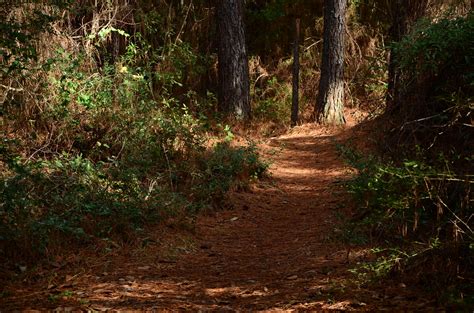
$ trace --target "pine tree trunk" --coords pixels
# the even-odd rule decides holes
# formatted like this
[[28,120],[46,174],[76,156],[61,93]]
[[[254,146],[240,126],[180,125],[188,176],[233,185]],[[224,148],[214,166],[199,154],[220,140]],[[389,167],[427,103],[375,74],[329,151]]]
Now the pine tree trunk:
[[[428,8],[429,2],[428,0],[390,0],[390,8],[392,19],[389,34],[391,42],[399,42],[403,37],[409,33],[410,29],[415,23],[417,20],[425,15]],[[388,65],[388,83],[386,99],[387,107],[391,110],[399,108],[403,98],[401,90],[401,82],[403,73],[397,68],[395,53],[393,47],[390,51]]]
[[[390,7],[392,18],[391,26],[389,32],[390,38],[392,42],[399,42],[407,32],[408,25],[408,12],[409,8],[405,6],[409,4],[407,0],[391,0]],[[388,80],[386,100],[388,108],[392,109],[399,106],[401,100],[400,93],[400,76],[401,74],[396,65],[394,49],[392,47],[389,54],[388,69]]]
[[295,35],[293,51],[293,78],[292,99],[291,122],[292,127],[296,126],[298,122],[299,100],[299,72],[300,68],[299,59],[299,48],[300,26],[300,19],[296,17],[295,22]]
[[344,56],[344,38],[345,24],[346,0],[324,0],[324,22],[323,47],[321,73],[316,109],[316,118],[319,123],[336,125],[345,123],[344,112],[344,82],[343,78]]
[[217,19],[219,40],[218,51],[218,73],[219,77],[218,100],[218,109],[226,115],[246,120],[250,119],[251,114],[250,103],[250,95],[249,74],[247,52],[245,42],[245,29],[243,19],[243,5],[242,0],[217,0]]

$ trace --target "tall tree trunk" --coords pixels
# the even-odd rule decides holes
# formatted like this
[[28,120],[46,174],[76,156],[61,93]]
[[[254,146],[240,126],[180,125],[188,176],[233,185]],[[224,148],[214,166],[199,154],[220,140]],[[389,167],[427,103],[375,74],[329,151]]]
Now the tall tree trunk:
[[346,2],[348,0],[324,0],[324,22],[323,47],[321,73],[316,109],[316,118],[319,123],[328,124],[345,124],[344,111],[344,82],[343,78],[344,56],[344,41]]
[[292,99],[291,122],[292,127],[296,126],[298,122],[299,100],[299,72],[300,68],[299,61],[299,48],[300,26],[300,18],[295,18],[295,34],[293,52],[293,78]]
[[218,107],[220,111],[229,116],[233,116],[239,119],[249,120],[251,115],[250,102],[250,95],[249,74],[247,52],[245,42],[245,37],[243,15],[243,0],[217,0],[217,18],[219,42],[218,47],[218,73],[219,77],[218,100]]
[[[425,15],[429,4],[429,0],[390,0],[391,22],[391,26],[389,31],[390,41],[393,43],[399,42],[403,37],[409,33],[410,29],[415,23],[417,20]],[[389,54],[388,69],[388,85],[386,99],[387,105],[390,111],[399,107],[403,97],[401,90],[401,84],[402,74],[396,64],[396,56],[392,47]]]

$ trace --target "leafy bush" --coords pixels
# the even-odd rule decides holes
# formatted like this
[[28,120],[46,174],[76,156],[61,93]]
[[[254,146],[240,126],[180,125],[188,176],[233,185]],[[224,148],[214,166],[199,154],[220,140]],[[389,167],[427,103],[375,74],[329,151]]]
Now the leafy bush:
[[288,124],[288,118],[291,106],[291,85],[279,82],[276,77],[272,77],[262,89],[257,88],[254,93],[255,99],[255,107],[253,111],[256,119],[273,121]]
[[[473,234],[464,222],[459,220],[461,216],[468,221],[470,206],[469,197],[459,197],[463,194],[468,195],[471,182],[469,177],[460,177],[449,171],[439,171],[421,161],[404,161],[400,166],[393,163],[383,164],[372,158],[365,159],[356,153],[346,149],[344,153],[351,164],[359,170],[359,175],[348,184],[349,189],[357,201],[362,212],[359,213],[361,223],[373,226],[373,232],[379,236],[397,233],[402,237],[412,237],[427,240],[432,236],[442,236],[446,239],[455,240],[460,236],[470,241],[474,240]],[[451,186],[447,188],[446,182],[451,182]],[[452,239],[451,235],[456,235]]]
[[[470,151],[465,149],[473,143],[470,112],[473,110],[474,64],[474,16],[472,13],[464,17],[441,19],[435,22],[423,21],[419,23],[412,33],[407,36],[399,43],[395,45],[395,53],[397,65],[401,72],[399,93],[401,97],[397,107],[391,109],[392,129],[388,142],[412,146],[418,145],[424,149],[427,156],[432,150],[431,157],[435,159],[437,154],[441,151],[452,160],[458,159],[459,167],[467,165],[464,158],[470,157]],[[405,158],[413,149],[405,149]]]
[[[65,27],[55,25],[64,32],[50,35],[47,51],[36,51],[38,58],[25,58],[20,71],[8,77],[10,86],[1,117],[8,134],[1,144],[0,175],[0,248],[4,257],[14,261],[32,261],[39,256],[47,256],[69,246],[95,243],[100,237],[118,241],[131,241],[146,227],[171,215],[194,214],[200,210],[221,207],[227,191],[238,185],[242,186],[265,171],[266,166],[261,160],[254,145],[247,147],[232,147],[228,142],[207,148],[206,128],[211,124],[207,116],[216,99],[209,91],[204,95],[192,89],[194,81],[203,73],[207,58],[198,54],[191,44],[178,37],[170,41],[171,29],[166,35],[166,40],[161,46],[135,29],[130,34],[112,21],[108,24],[99,19],[97,28],[89,28],[93,23],[82,24],[84,20],[107,13],[107,4],[70,13],[68,23],[79,23],[81,32],[91,31],[80,39],[72,38]],[[114,40],[122,46],[116,51],[109,48]],[[23,53],[6,47],[13,54]],[[93,9],[96,14],[86,14]]]
[[408,70],[413,77],[418,76],[422,79],[426,79],[427,74],[441,73],[445,71],[457,71],[461,73],[460,78],[469,83],[473,78],[468,71],[474,66],[472,57],[474,53],[471,48],[474,44],[474,40],[472,37],[474,30],[474,16],[471,14],[465,17],[459,17],[451,19],[445,18],[439,20],[434,23],[428,20],[424,20],[420,21],[413,31],[394,47],[397,58],[397,66],[404,70]]
[[[216,145],[211,151],[197,155],[200,162],[183,159],[173,160],[171,155],[166,157],[167,165],[153,163],[165,160],[155,157],[150,149],[141,152],[150,153],[149,157],[145,156],[141,163],[133,163],[130,159],[107,162],[94,162],[79,155],[70,155],[65,153],[52,159],[25,163],[18,158],[5,159],[9,171],[3,171],[0,193],[3,200],[0,209],[0,247],[6,253],[20,258],[44,253],[49,246],[60,246],[68,242],[87,243],[96,238],[110,238],[127,241],[133,239],[135,231],[140,231],[145,226],[172,215],[187,211],[193,214],[204,208],[217,208],[223,205],[226,193],[232,188],[245,186],[249,180],[259,178],[265,171],[268,165],[262,162],[254,145],[232,148],[227,141]],[[157,154],[164,153],[161,149]]]
[[86,242],[95,237],[118,237],[117,239],[128,240],[127,236],[134,230],[138,230],[147,222],[154,222],[165,214],[164,206],[166,193],[150,190],[132,175],[118,180],[111,176],[105,164],[95,164],[81,156],[73,156],[64,154],[53,159],[22,164],[19,159],[10,160],[9,168],[13,173],[3,177],[0,192],[4,200],[0,209],[1,220],[0,235],[0,242],[5,253],[21,253],[27,255],[34,255],[39,252],[44,252],[48,246],[72,241]]
[[224,141],[215,145],[211,153],[202,160],[202,172],[195,174],[196,181],[193,188],[197,195],[197,199],[201,202],[210,204],[215,207],[221,204],[229,190],[234,189],[245,188],[249,181],[261,178],[268,168],[269,164],[261,160],[256,145],[252,143],[244,147],[232,147],[228,141]]
[[0,15],[2,18],[0,21],[0,56],[2,60],[0,67],[0,77],[2,80],[11,75],[28,74],[22,70],[28,70],[31,62],[38,60],[38,52],[35,43],[41,33],[46,31],[50,31],[50,26],[52,22],[58,20],[60,9],[64,8],[66,1],[52,1],[46,5],[38,5],[30,2],[28,6],[16,1],[2,1],[0,4]]
[[[411,275],[409,279],[416,283],[421,282],[432,287],[434,291],[440,294],[444,293],[446,286],[458,286],[457,293],[462,295],[469,286],[457,277],[468,276],[474,262],[474,235],[472,221],[472,196],[471,192],[472,176],[458,176],[447,167],[443,170],[429,165],[419,160],[404,161],[400,164],[392,162],[382,162],[373,157],[364,157],[350,149],[341,147],[343,154],[353,167],[357,168],[360,174],[346,185],[357,201],[357,212],[347,227],[352,236],[370,238],[373,242],[389,247],[377,250],[377,260],[363,264],[353,272],[364,280],[399,272],[407,272]],[[447,160],[440,158],[448,164]]]
[[451,300],[467,303],[472,300],[463,296],[472,286],[472,266],[474,262],[474,228],[472,216],[472,148],[473,140],[471,128],[474,47],[474,17],[471,12],[468,16],[452,18],[441,18],[433,22],[425,20],[418,23],[414,30],[394,46],[396,64],[399,74],[398,99],[381,118],[388,126],[381,143],[385,158],[364,157],[350,149],[343,148],[342,152],[359,173],[347,186],[357,201],[357,212],[348,227],[351,232],[385,246],[377,251],[377,260],[362,265],[355,271],[359,275],[371,278],[405,272],[404,281],[426,285],[442,299],[448,288]]

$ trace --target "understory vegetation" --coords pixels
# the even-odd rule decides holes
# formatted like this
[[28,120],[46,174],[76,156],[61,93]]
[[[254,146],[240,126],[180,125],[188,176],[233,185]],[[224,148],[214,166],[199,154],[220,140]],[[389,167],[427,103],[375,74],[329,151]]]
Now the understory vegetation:
[[[132,242],[145,232],[145,228],[172,216],[193,215],[203,210],[214,210],[224,206],[227,191],[242,187],[263,175],[268,165],[261,159],[253,142],[244,147],[231,144],[233,134],[229,127],[216,124],[212,106],[216,104],[214,94],[195,91],[195,82],[204,72],[209,59],[197,53],[189,43],[180,39],[187,7],[181,10],[166,30],[162,28],[166,16],[159,10],[133,12],[126,4],[118,9],[108,2],[97,8],[92,5],[80,8],[80,3],[65,11],[62,6],[49,5],[14,6],[1,26],[6,32],[2,40],[2,122],[5,132],[1,144],[1,175],[0,246],[2,257],[17,262],[33,262],[38,256],[51,257],[65,249],[79,245],[90,245],[98,239]],[[126,28],[126,19],[153,20],[142,30]],[[163,42],[154,42],[155,38],[165,38]]]
[[402,273],[403,280],[412,284],[420,283],[435,292],[443,302],[467,308],[473,305],[472,291],[473,285],[472,269],[474,264],[473,200],[472,187],[474,182],[473,169],[473,138],[472,124],[474,71],[474,16],[470,14],[464,17],[441,19],[433,23],[426,21],[419,22],[412,32],[395,46],[397,65],[401,71],[401,100],[398,106],[392,107],[379,119],[391,122],[385,130],[388,134],[380,143],[382,154],[378,157],[369,157],[349,147],[341,147],[342,154],[360,173],[348,186],[359,204],[358,211],[349,225],[351,237],[363,242],[379,243],[382,247],[375,251],[379,258],[372,263],[365,263],[355,272],[364,279]]

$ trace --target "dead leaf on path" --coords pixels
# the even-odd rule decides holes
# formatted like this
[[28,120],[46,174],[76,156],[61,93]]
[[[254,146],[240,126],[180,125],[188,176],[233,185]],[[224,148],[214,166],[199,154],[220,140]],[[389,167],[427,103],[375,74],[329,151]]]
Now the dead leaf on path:
[[152,267],[148,266],[141,266],[143,267],[139,267],[136,269],[141,270],[148,270]]
[[52,262],[47,262],[52,266],[58,268],[60,268],[64,265],[59,262],[51,261]]
[[113,291],[108,289],[97,289],[92,292],[96,293],[113,293]]
[[111,310],[111,308],[101,307],[102,308],[97,307],[93,307],[95,308],[92,308],[92,310],[97,311],[106,312]]
[[121,286],[127,291],[132,291],[135,289],[133,287],[128,285],[123,285],[125,286]]
[[159,263],[172,264],[176,263],[176,260],[164,259],[159,259],[157,262]]
[[352,309],[352,305],[353,303],[349,301],[342,301],[344,302],[339,302],[326,307],[325,308],[325,309],[330,310],[348,310]]
[[230,219],[231,222],[235,221],[239,219],[239,217],[234,217]]
[[94,287],[97,289],[102,289],[106,287],[107,287],[111,286],[107,283],[100,283],[102,284],[98,284]]

